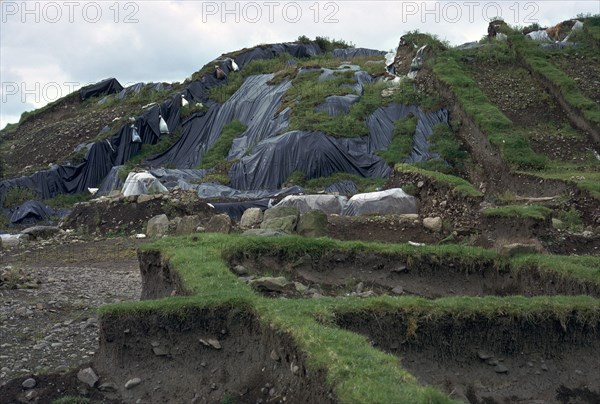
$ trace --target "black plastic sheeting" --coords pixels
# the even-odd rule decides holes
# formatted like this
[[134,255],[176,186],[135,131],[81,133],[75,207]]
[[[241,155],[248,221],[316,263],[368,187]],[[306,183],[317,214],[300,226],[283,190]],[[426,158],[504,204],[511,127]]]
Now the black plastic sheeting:
[[440,124],[448,124],[448,112],[445,108],[434,112],[425,112],[417,106],[397,104],[394,103],[384,107],[379,108],[367,118],[366,122],[370,135],[368,138],[366,153],[372,153],[376,151],[386,149],[392,141],[395,122],[406,117],[412,113],[417,119],[416,131],[413,138],[413,148],[410,155],[406,157],[405,162],[408,163],[426,161],[430,159],[437,158],[438,156],[429,152],[429,146],[428,139],[433,130],[433,126]]
[[24,222],[43,221],[49,220],[55,213],[53,209],[39,201],[29,200],[19,206],[9,210],[9,218],[11,224],[19,224]]
[[[141,149],[141,144],[131,142],[131,124],[125,124],[120,130],[108,139],[94,143],[90,148],[83,163],[74,166],[69,164],[56,166],[49,170],[41,171],[30,176],[10,179],[0,181],[0,202],[4,200],[7,192],[14,187],[26,188],[35,192],[38,197],[46,199],[61,194],[71,194],[87,192],[87,188],[95,188],[101,184],[101,191],[106,193],[118,186],[117,170],[114,166],[122,165]],[[219,80],[212,74],[208,74],[192,82],[181,92],[162,104],[154,106],[135,121],[134,125],[142,138],[143,144],[154,144],[160,139],[159,122],[159,113],[164,118],[171,133],[181,125],[179,113],[182,94],[190,102],[200,102],[212,105],[208,115],[216,113],[220,108],[208,99],[210,88],[227,84],[227,79]],[[309,57],[322,53],[317,44],[302,44],[286,43],[262,46],[237,54],[234,58],[237,65],[241,69],[253,60],[273,58],[283,53],[288,53],[295,57]],[[123,98],[129,93],[140,92],[147,85],[134,85],[125,90],[117,80],[112,78],[80,89],[80,96],[82,100],[98,95],[117,93]],[[182,124],[190,134],[198,133],[199,127],[208,121],[208,117],[204,118],[202,113],[197,113]],[[261,140],[262,136],[274,134],[271,132],[262,132],[257,129],[253,131],[249,128],[245,143],[240,142],[237,146],[239,151]],[[232,71],[232,59],[226,58],[216,62],[227,75]],[[287,116],[284,112],[272,125],[287,125]],[[158,90],[162,89],[162,83],[150,84],[153,89]],[[187,168],[189,162],[176,165]],[[247,115],[246,121],[252,121],[254,117]],[[110,172],[111,176],[102,184],[104,179]],[[248,110],[247,114],[257,112]],[[200,156],[196,155],[197,163]]]
[[224,126],[233,120],[238,120],[247,126],[247,130],[234,141],[228,157],[232,159],[241,157],[250,148],[268,136],[276,136],[288,126],[287,112],[275,116],[284,94],[290,86],[290,82],[286,81],[276,85],[271,86],[266,83],[273,78],[273,74],[249,76],[240,88],[222,105],[213,103],[206,114],[199,119],[195,119],[185,126],[181,139],[163,153],[148,161],[153,166],[159,166],[172,165],[177,168],[191,168],[201,164],[203,156],[221,135]]
[[104,196],[109,195],[111,191],[115,190],[119,190],[123,187],[123,182],[119,176],[119,171],[122,166],[116,166],[111,168],[111,169],[102,182],[98,188],[98,190],[94,196]]
[[81,101],[84,101],[89,98],[98,96],[102,95],[106,95],[110,94],[117,93],[123,90],[122,86],[117,79],[113,78],[109,78],[100,82],[84,87],[79,90],[79,93]]
[[212,203],[216,211],[228,214],[231,219],[236,221],[240,220],[245,210],[252,208],[259,208],[264,211],[269,207],[270,199],[268,198],[252,201],[235,202],[227,203]]
[[337,172],[344,172],[357,175],[361,177],[388,177],[390,173],[390,167],[381,158],[373,154],[354,153],[342,144],[344,139],[337,139],[319,132],[292,131],[279,136],[265,140],[255,147],[252,154],[243,158],[238,162],[232,165],[229,175],[233,187],[240,190],[276,189],[280,187],[293,171],[299,171],[303,172],[307,179],[329,176]]
[[363,48],[349,48],[345,49],[334,49],[332,53],[333,57],[346,59],[350,58],[359,57],[382,56],[386,56],[384,55],[388,52],[378,50]]
[[187,189],[191,189],[196,190],[199,197],[209,199],[213,198],[232,199],[256,199],[283,196],[304,193],[304,189],[300,187],[296,186],[283,189],[275,188],[271,190],[239,190],[224,185],[213,183],[204,183],[202,184],[190,184]]
[[[0,182],[0,199],[4,200],[6,193],[12,188],[23,188],[33,190],[39,198],[46,199],[51,198],[59,194],[74,194],[84,192],[89,188],[96,188],[110,172],[113,166],[122,165],[141,149],[141,143],[131,143],[131,128],[128,124],[123,126],[116,134],[107,139],[94,143],[85,156],[84,162],[76,166],[68,165],[57,165],[51,169],[38,172],[30,176],[4,180]],[[156,105],[136,120],[134,124],[144,144],[156,144],[160,138],[159,123],[159,114],[161,114],[171,128],[179,122],[179,111],[180,99],[167,101],[160,106]]]

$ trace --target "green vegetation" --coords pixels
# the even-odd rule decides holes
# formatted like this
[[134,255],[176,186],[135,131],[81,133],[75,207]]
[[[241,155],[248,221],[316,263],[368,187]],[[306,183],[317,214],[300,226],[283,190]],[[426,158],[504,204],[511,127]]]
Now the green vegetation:
[[47,199],[42,202],[53,208],[71,208],[76,203],[84,202],[90,200],[93,196],[91,193],[87,192],[76,194],[59,194],[52,198]]
[[447,185],[452,191],[460,195],[468,197],[479,197],[484,195],[481,192],[474,188],[472,184],[462,178],[451,175],[444,174],[439,172],[426,170],[414,165],[408,164],[397,164],[394,169],[399,172],[413,172],[432,179],[437,182]]
[[509,205],[501,207],[489,208],[484,209],[483,213],[488,216],[503,217],[512,217],[529,218],[543,220],[547,218],[552,214],[552,210],[543,206],[537,205]]
[[499,148],[504,159],[516,168],[542,169],[546,164],[546,158],[535,153],[530,147],[528,142],[513,126],[512,122],[494,105],[489,100],[453,55],[449,53],[437,57],[433,65],[433,70],[442,82],[448,85],[456,96],[459,103],[464,110],[474,121],[477,126],[487,135],[491,142]]
[[238,120],[232,120],[232,121],[224,125],[220,136],[202,158],[202,162],[199,167],[205,169],[212,168],[224,163],[231,147],[234,139],[240,136],[247,128],[247,126],[243,124]]
[[429,160],[415,165],[427,170],[436,171],[447,174],[457,175],[465,171],[465,166],[468,159],[468,154],[462,148],[451,128],[445,124],[439,124],[434,126],[432,134],[429,139],[430,145],[430,150],[440,156],[441,160]]
[[[292,262],[308,255],[313,261],[336,252],[350,256],[363,253],[374,254],[407,263],[408,266],[431,265],[443,271],[450,262],[468,273],[493,268],[500,272],[521,271],[532,268],[555,273],[568,280],[577,279],[600,283],[597,269],[600,258],[594,257],[520,256],[510,260],[485,249],[452,245],[416,247],[407,245],[336,241],[325,238],[313,239],[292,236],[276,238],[250,237],[209,234],[198,236],[164,238],[150,245],[142,245],[142,251],[160,251],[178,273],[190,296],[126,303],[102,307],[99,312],[103,319],[118,320],[118,316],[140,316],[153,313],[163,316],[176,316],[183,318],[203,308],[233,310],[249,313],[276,332],[287,333],[305,357],[309,372],[324,371],[327,382],[340,402],[378,403],[383,402],[416,402],[451,403],[444,394],[428,386],[423,386],[403,368],[397,358],[373,348],[366,337],[336,327],[336,316],[342,314],[385,315],[409,316],[420,321],[433,321],[450,316],[455,319],[496,318],[517,323],[550,320],[580,328],[597,327],[600,313],[598,300],[587,296],[569,297],[564,296],[529,298],[517,296],[505,297],[456,297],[428,300],[416,297],[396,297],[382,296],[366,299],[348,299],[326,298],[305,300],[264,298],[256,294],[229,270],[227,263],[232,257],[276,257]],[[413,329],[414,336],[419,337],[419,329]]]
[[329,186],[342,181],[353,181],[357,186],[359,192],[373,192],[384,187],[387,179],[379,178],[366,178],[347,173],[340,173],[342,172],[333,174],[330,176],[311,179],[306,181],[303,186],[307,192],[317,192],[323,190]]
[[3,201],[2,206],[5,208],[12,208],[16,207],[29,200],[37,199],[37,194],[33,191],[29,189],[25,188],[15,187],[11,187],[7,192]]
[[378,151],[377,154],[385,160],[388,164],[393,165],[401,162],[410,155],[413,145],[413,139],[417,124],[417,119],[414,115],[410,114],[406,118],[396,121],[394,128],[392,142],[386,150]]
[[543,271],[558,273],[565,279],[570,277],[574,277],[578,279],[595,283],[600,285],[600,257],[592,256],[567,256],[545,255],[522,255],[512,259],[516,270],[521,270],[529,268],[536,268]]
[[583,221],[581,215],[579,211],[572,206],[568,211],[561,211],[558,215],[558,219],[562,221],[564,225],[567,228],[572,231],[583,231]]
[[419,30],[409,31],[401,37],[408,43],[414,44],[419,48],[426,45],[435,52],[437,53],[441,51],[447,50],[450,46],[448,41],[443,41],[436,35],[421,33]]
[[283,187],[299,186],[303,186],[306,182],[306,178],[305,174],[301,171],[293,171],[284,182]]

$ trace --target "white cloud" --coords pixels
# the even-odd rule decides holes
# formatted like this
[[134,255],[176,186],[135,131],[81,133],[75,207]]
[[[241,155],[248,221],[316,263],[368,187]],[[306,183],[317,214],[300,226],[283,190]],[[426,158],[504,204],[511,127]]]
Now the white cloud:
[[[395,48],[401,35],[410,30],[432,33],[455,44],[478,40],[486,33],[487,19],[498,10],[510,25],[527,25],[535,20],[543,25],[551,25],[580,13],[600,13],[600,1],[521,1],[517,2],[417,1],[282,1],[272,8],[267,2],[177,1],[78,2],[74,9],[69,10],[68,2],[27,2],[28,10],[39,9],[24,15],[21,1],[3,0],[0,6],[0,80],[3,92],[0,116],[0,127],[17,120],[21,111],[44,105],[28,99],[22,102],[21,95],[6,97],[8,83],[22,83],[29,88],[39,82],[40,89],[49,83],[77,82],[83,85],[109,77],[115,77],[123,83],[158,81],[181,81],[208,62],[223,53],[263,43],[292,41],[302,34],[312,38],[318,35],[353,42],[356,46],[388,50]],[[48,19],[57,19],[51,4],[58,5],[61,13],[57,23],[49,23]],[[247,21],[258,16],[255,10],[260,10],[260,20],[257,24]],[[98,6],[101,12],[97,22],[91,22]],[[237,12],[226,14],[223,3],[231,10],[237,8]],[[125,23],[127,17],[138,22]],[[296,3],[302,14],[296,15]],[[298,16],[298,23],[290,22]]]

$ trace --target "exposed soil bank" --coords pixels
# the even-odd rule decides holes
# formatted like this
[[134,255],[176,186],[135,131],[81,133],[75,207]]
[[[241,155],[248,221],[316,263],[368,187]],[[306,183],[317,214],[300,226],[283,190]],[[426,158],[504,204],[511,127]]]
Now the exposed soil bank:
[[431,298],[449,296],[522,295],[527,296],[550,295],[588,295],[600,297],[600,286],[589,282],[565,278],[555,273],[541,272],[536,269],[524,269],[516,273],[511,272],[509,267],[483,261],[468,267],[458,259],[449,259],[441,260],[437,257],[410,258],[372,253],[359,254],[355,253],[339,252],[325,254],[317,259],[306,256],[292,262],[283,257],[244,255],[229,258],[230,267],[241,265],[254,275],[284,276],[290,280],[297,281],[309,287],[317,287],[327,295],[337,295],[349,293],[362,281],[365,291],[371,290],[376,294],[405,294]]
[[[133,315],[110,315],[102,317],[100,335],[100,351],[95,364],[104,381],[112,381],[118,388],[116,393],[126,402],[185,402],[220,403],[228,400],[239,403],[274,402],[296,402],[327,403],[336,402],[326,385],[323,372],[311,373],[305,368],[303,356],[295,347],[290,337],[260,324],[251,313],[235,308],[199,308],[191,306],[178,314],[152,313]],[[136,387],[127,390],[123,384],[137,376],[143,381]]]
[[404,366],[423,383],[433,385],[457,399],[471,403],[596,403],[600,402],[600,364],[598,357],[600,338],[598,323],[594,327],[581,325],[574,314],[563,323],[555,319],[539,316],[517,319],[507,317],[485,318],[481,316],[459,319],[448,316],[435,319],[416,317],[401,313],[362,312],[336,314],[336,320],[339,326],[364,335],[371,339],[376,347],[399,356]]

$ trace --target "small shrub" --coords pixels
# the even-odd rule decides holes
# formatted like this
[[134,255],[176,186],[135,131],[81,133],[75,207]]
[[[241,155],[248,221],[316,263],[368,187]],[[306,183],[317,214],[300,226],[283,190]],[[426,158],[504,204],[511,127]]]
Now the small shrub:
[[300,186],[304,185],[306,181],[306,177],[304,173],[300,171],[293,171],[288,177],[284,183],[283,187]]
[[413,139],[417,124],[417,119],[414,115],[410,114],[403,119],[396,121],[394,128],[392,141],[386,150],[378,151],[377,154],[385,160],[389,165],[400,163],[406,159],[411,153],[413,145]]

